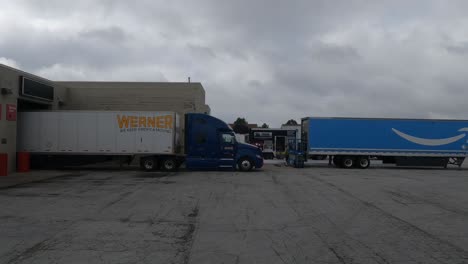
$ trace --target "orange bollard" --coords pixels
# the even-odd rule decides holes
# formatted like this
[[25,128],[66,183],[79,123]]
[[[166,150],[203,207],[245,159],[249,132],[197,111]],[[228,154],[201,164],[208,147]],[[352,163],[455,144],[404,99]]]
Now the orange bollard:
[[8,154],[4,153],[0,153],[0,176],[7,176],[8,174]]
[[30,169],[30,153],[28,152],[18,152],[17,159],[17,172],[28,172]]

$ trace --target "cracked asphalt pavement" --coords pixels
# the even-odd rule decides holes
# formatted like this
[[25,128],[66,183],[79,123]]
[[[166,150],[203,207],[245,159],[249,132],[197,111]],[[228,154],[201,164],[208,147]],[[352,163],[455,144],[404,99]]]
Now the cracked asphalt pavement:
[[468,263],[468,170],[448,169],[406,169],[378,166],[365,170],[351,170],[327,168],[326,164],[317,163],[304,169],[297,169],[270,164],[261,170],[249,173],[231,172],[206,172],[148,173],[135,170],[64,170],[64,176],[35,183],[30,183],[0,190],[0,263],[234,263],[461,263]]

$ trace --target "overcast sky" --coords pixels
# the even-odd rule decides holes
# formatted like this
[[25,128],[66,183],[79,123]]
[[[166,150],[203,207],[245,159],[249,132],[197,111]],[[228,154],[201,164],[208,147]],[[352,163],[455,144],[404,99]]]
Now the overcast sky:
[[229,122],[239,116],[244,117],[251,123],[264,122],[276,127],[290,118],[298,119],[307,116],[407,117],[430,118],[468,118],[468,1],[432,0],[393,0],[389,1],[361,0],[286,1],[282,0],[229,0],[163,1],[155,0],[133,1],[122,0],[78,1],[50,0],[46,1],[0,0],[0,62],[53,80],[186,81],[188,76],[204,85],[207,95],[207,103],[211,106],[212,114]]

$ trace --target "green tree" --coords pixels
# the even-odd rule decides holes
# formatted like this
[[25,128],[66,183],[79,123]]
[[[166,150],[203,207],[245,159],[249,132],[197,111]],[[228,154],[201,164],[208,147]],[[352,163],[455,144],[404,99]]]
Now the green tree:
[[248,122],[247,122],[245,118],[240,118],[239,116],[234,123],[234,125],[233,129],[235,133],[242,134],[248,134],[249,132]]
[[234,125],[243,125],[247,126],[248,124],[248,123],[245,118],[242,118],[238,117],[234,123]]
[[285,125],[291,126],[298,125],[297,121],[293,120],[295,119],[291,119],[287,121]]
[[265,123],[262,123],[264,124],[260,127],[263,128],[269,128],[269,125]]

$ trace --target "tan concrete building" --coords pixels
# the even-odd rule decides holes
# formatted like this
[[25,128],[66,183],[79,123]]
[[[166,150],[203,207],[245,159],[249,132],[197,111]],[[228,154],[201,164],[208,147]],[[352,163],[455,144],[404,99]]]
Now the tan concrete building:
[[210,109],[205,100],[205,92],[201,83],[133,82],[58,82],[49,80],[0,64],[0,154],[8,154],[8,173],[16,170],[16,148],[17,132],[16,112],[44,110],[112,110],[135,111],[173,111],[182,115],[186,113],[210,113]]
[[104,110],[159,111],[175,111],[181,114],[189,113],[210,113],[210,109],[205,103],[205,92],[203,86],[199,83],[178,83],[174,82],[170,83],[156,82],[55,82],[56,85],[68,88],[68,93],[65,102],[61,108],[67,110]]

